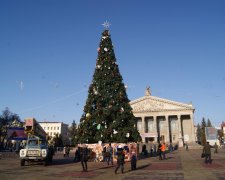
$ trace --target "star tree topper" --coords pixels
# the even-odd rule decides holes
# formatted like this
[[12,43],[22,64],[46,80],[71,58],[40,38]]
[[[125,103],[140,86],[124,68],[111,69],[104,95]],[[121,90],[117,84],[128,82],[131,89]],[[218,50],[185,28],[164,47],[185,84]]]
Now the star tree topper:
[[112,25],[107,21],[105,21],[102,25],[108,30],[110,25]]

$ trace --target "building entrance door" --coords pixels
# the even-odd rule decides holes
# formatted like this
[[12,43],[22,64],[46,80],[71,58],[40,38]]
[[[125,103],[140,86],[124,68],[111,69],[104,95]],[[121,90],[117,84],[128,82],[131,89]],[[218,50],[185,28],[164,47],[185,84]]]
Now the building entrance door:
[[151,142],[152,142],[154,141],[154,137],[145,137],[145,141],[146,143]]

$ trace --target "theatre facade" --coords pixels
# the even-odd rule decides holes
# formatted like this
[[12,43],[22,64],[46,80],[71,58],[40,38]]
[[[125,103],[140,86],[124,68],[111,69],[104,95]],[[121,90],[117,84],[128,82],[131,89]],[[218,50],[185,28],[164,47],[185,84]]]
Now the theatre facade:
[[135,100],[131,101],[130,104],[133,110],[133,113],[137,120],[137,128],[142,138],[142,142],[151,142],[155,143],[159,142],[172,143],[179,143],[179,146],[181,146],[185,143],[195,142],[194,127],[194,112],[195,110],[192,104],[187,104],[173,101],[153,96],[151,94],[150,88],[147,88],[146,91],[145,96]]

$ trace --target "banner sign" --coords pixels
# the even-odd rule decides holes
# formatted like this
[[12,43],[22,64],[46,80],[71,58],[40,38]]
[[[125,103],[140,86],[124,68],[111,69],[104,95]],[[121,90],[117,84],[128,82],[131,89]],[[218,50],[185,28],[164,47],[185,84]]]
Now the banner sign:
[[8,139],[11,140],[25,140],[27,139],[27,135],[25,134],[24,129],[23,127],[13,127],[9,128],[7,133],[8,135]]
[[205,128],[206,140],[217,140],[218,138],[218,133],[217,129],[216,129],[213,127],[207,127]]

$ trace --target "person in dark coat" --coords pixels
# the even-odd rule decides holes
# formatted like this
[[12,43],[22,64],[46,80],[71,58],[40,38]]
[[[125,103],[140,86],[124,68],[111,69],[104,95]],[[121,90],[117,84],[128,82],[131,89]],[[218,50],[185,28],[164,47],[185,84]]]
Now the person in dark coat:
[[208,143],[210,142],[207,142],[204,147],[203,150],[203,154],[205,154],[205,162],[207,165],[208,161],[211,165],[212,162],[211,157],[211,150],[212,146]]
[[75,152],[74,162],[79,162],[80,160],[80,147],[78,147]]
[[88,154],[88,150],[87,146],[84,146],[81,151],[81,161],[82,167],[84,172],[87,172],[87,168]]
[[215,143],[214,147],[215,149],[214,153],[218,153],[218,146],[216,142]]
[[171,143],[170,142],[169,149],[170,154],[173,150],[173,147]]
[[131,159],[131,170],[136,170],[137,158],[136,154],[134,153],[136,152],[132,152]]
[[157,150],[156,145],[155,143],[153,147],[154,151],[154,156],[158,155],[157,154]]
[[147,149],[145,143],[142,147],[142,153],[143,157],[147,157],[148,154]]
[[109,145],[106,149],[106,159],[108,166],[111,161],[111,165],[113,165],[113,149],[111,145],[111,143],[109,143]]
[[186,142],[185,147],[186,151],[188,151],[188,144]]
[[123,174],[124,170],[125,156],[123,149],[119,144],[117,152],[117,166],[115,170],[115,174],[116,174],[118,169],[121,167],[121,171]]
[[161,143],[159,143],[158,148],[159,161],[160,160],[162,160],[162,147]]
[[102,154],[104,163],[106,160],[106,146],[104,146],[103,149]]

